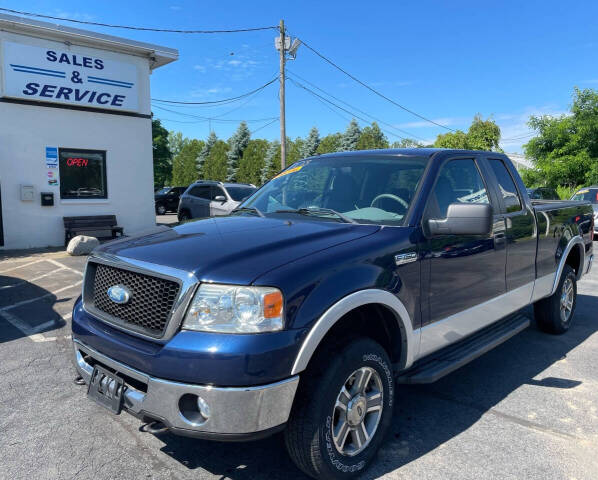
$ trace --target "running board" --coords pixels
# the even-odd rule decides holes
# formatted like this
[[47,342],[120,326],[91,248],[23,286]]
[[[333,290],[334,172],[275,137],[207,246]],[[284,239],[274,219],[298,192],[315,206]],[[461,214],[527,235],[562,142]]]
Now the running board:
[[530,319],[521,314],[516,314],[489,326],[470,336],[456,343],[431,354],[415,363],[411,368],[400,373],[397,379],[397,383],[416,384],[431,383],[452,372],[470,362],[524,330],[530,325]]

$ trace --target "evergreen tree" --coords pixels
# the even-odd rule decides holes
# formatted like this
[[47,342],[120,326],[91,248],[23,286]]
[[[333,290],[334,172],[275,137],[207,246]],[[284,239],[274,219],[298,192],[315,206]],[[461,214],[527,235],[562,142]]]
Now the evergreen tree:
[[388,141],[386,137],[376,122],[373,122],[371,126],[365,127],[361,133],[357,147],[357,150],[380,149],[389,147]]
[[243,156],[240,162],[237,177],[237,181],[243,183],[250,183],[255,185],[259,185],[262,170],[264,165],[264,161],[269,145],[269,141],[262,139],[254,139],[249,141],[248,145],[243,154]]
[[161,124],[160,120],[157,119],[152,121],[152,146],[153,156],[154,186],[157,187],[161,187],[169,183],[172,175],[172,154],[169,148],[168,141],[169,132]]
[[240,123],[238,128],[229,141],[230,148],[226,155],[227,155],[227,165],[226,180],[232,182],[236,181],[239,166],[239,162],[243,155],[244,150],[246,149],[250,139],[250,132],[246,123],[244,121]]
[[196,167],[199,179],[204,179],[204,167],[208,157],[213,147],[218,140],[217,136],[213,130],[209,136],[204,146],[197,157],[196,162]]
[[309,134],[302,147],[301,153],[301,157],[305,158],[310,157],[316,155],[318,148],[320,144],[320,137],[318,129],[314,126],[310,131]]
[[321,139],[317,152],[319,154],[331,153],[335,152],[340,151],[340,146],[343,135],[339,132],[330,134]]
[[[280,142],[274,140],[270,145],[266,153],[263,166],[261,172],[260,180],[262,185],[269,180],[280,170]],[[277,159],[279,161],[276,163]]]
[[287,137],[286,146],[286,167],[290,166],[299,160],[303,158],[302,153],[305,141],[301,137],[297,137],[294,141]]
[[350,123],[342,137],[340,147],[340,151],[351,151],[356,150],[361,135],[361,131],[357,122],[355,119],[352,119]]
[[229,145],[225,142],[218,139],[211,149],[204,165],[203,171],[204,179],[211,180],[222,181],[226,180],[227,166],[227,153],[229,149]]
[[196,167],[196,158],[204,146],[204,142],[196,139],[185,139],[185,142],[178,154],[173,161],[173,175],[172,180],[174,185],[179,186],[186,186],[197,180],[198,178]]

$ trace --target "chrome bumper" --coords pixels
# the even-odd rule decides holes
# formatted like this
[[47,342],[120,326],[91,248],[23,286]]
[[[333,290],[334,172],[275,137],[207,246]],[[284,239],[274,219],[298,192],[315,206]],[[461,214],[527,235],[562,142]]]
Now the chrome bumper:
[[124,396],[124,408],[134,415],[149,417],[161,421],[176,433],[201,436],[220,435],[244,435],[273,429],[285,423],[288,419],[299,380],[298,375],[269,385],[250,387],[220,387],[179,383],[152,377],[101,354],[75,339],[73,341],[75,367],[88,385],[93,371],[92,363],[96,362],[113,369],[123,377],[127,386]]

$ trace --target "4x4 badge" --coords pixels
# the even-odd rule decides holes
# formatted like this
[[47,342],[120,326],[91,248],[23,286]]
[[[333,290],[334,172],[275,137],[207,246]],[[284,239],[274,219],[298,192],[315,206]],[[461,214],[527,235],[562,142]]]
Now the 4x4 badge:
[[411,252],[407,253],[399,254],[395,255],[395,261],[396,265],[401,265],[417,261],[418,256],[416,252]]

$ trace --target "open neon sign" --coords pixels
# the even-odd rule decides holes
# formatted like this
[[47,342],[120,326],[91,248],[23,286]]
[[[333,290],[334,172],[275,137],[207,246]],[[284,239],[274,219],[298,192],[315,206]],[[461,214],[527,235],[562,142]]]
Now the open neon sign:
[[88,166],[89,162],[89,159],[77,157],[69,157],[66,162],[67,166],[71,167],[72,166],[80,167],[84,167]]

